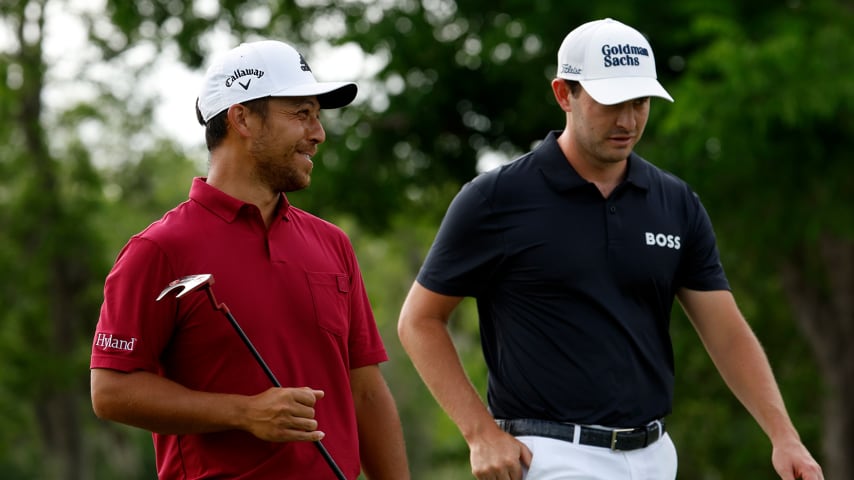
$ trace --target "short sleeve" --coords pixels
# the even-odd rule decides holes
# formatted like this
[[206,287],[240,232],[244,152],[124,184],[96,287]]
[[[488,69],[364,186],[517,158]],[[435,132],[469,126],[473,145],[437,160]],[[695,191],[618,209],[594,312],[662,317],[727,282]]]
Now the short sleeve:
[[685,247],[685,253],[680,264],[677,286],[699,291],[726,290],[730,289],[720,258],[712,223],[698,196],[692,192],[690,199],[694,214],[690,232]]
[[175,301],[156,302],[157,295],[174,277],[166,258],[158,247],[150,241],[139,237],[133,237],[121,251],[105,282],[104,297],[94,337],[90,362],[90,368],[107,368],[123,371],[145,370],[155,373],[159,371],[159,358],[173,332],[175,321]]
[[483,176],[465,185],[452,201],[440,226],[436,237],[419,272],[417,279],[422,286],[440,294],[454,296],[476,296],[488,286],[494,272],[499,268],[504,252],[504,236],[500,216],[496,214],[487,194],[489,184]]

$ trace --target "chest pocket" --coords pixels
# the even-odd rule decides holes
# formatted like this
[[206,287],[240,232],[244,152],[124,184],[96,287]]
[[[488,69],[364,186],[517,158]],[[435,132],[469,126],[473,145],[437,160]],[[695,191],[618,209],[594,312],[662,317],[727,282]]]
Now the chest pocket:
[[350,314],[349,310],[350,288],[350,276],[342,273],[306,272],[314,309],[315,317],[318,326],[332,334],[342,337],[346,336],[349,324]]

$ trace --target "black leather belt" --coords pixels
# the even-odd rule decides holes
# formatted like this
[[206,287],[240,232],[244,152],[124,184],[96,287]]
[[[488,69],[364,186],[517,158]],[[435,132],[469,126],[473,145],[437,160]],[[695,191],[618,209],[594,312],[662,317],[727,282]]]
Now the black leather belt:
[[541,436],[575,443],[575,429],[580,428],[577,443],[584,445],[608,448],[612,450],[627,451],[643,448],[657,441],[664,435],[665,425],[663,420],[654,421],[642,427],[613,429],[587,426],[536,419],[496,419],[496,423],[506,432],[514,436]]

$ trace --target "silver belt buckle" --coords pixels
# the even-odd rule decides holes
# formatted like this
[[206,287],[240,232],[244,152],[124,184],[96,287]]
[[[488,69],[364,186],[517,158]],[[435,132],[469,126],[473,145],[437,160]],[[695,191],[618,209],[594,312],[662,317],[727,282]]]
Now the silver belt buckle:
[[617,435],[624,432],[630,432],[636,430],[633,428],[626,428],[622,429],[613,429],[611,436],[611,443],[610,448],[613,452],[617,450],[616,445],[618,440]]
[[647,426],[647,432],[649,436],[651,432],[655,432],[657,435],[655,442],[663,436],[662,427],[661,421],[655,419],[651,424]]

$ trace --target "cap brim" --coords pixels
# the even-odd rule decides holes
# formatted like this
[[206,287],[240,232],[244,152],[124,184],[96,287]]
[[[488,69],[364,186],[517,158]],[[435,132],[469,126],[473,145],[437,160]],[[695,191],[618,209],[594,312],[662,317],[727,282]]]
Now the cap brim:
[[294,97],[297,96],[316,96],[320,104],[320,107],[324,109],[331,109],[340,108],[349,105],[356,97],[358,90],[357,85],[352,82],[319,82],[310,84],[298,85],[274,93],[270,96]]
[[596,102],[605,105],[612,105],[639,98],[648,97],[658,97],[673,102],[674,100],[655,78],[643,77],[623,77],[614,78],[587,80],[580,81],[581,85]]

